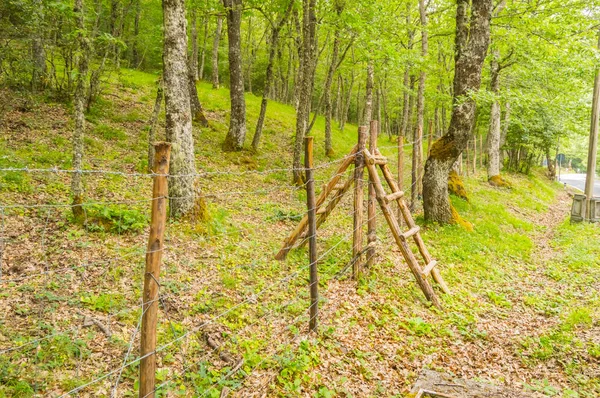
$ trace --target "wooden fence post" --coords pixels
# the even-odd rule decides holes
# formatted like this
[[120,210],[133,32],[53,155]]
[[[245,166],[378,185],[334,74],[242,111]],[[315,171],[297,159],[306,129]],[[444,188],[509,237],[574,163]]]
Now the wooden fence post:
[[[376,233],[376,195],[371,177],[369,176],[367,213],[368,219],[367,248],[367,268],[370,269],[374,263],[375,251],[375,246],[377,238]],[[376,153],[378,133],[378,121],[374,120],[370,121],[369,151],[372,153]]]
[[156,347],[156,335],[160,268],[164,243],[164,235],[166,223],[166,213],[168,193],[168,185],[167,176],[169,172],[169,166],[171,143],[160,142],[154,145],[155,150],[154,171],[157,175],[153,179],[153,199],[151,207],[151,223],[146,258],[146,263],[144,277],[144,286],[142,312],[143,311],[141,330],[141,345],[140,354],[142,358],[140,365],[139,397],[154,397],[155,383],[156,359],[155,351]]
[[353,225],[354,229],[353,234],[353,278],[358,281],[362,266],[362,244],[363,236],[362,232],[363,214],[363,203],[364,199],[363,184],[365,161],[364,151],[366,147],[366,142],[368,135],[366,126],[359,127],[357,152],[355,158],[354,185],[354,220]]
[[[404,136],[399,134],[398,139],[398,185],[400,190],[403,190],[404,182]],[[403,224],[403,217],[401,209],[398,207],[397,217],[400,228]]]
[[309,243],[310,279],[310,311],[309,330],[313,332],[317,332],[318,318],[318,302],[319,298],[318,287],[317,257],[316,234],[316,205],[314,181],[313,170],[313,136],[308,136],[304,138],[305,152],[305,157],[304,161],[306,178],[308,227],[307,235]]

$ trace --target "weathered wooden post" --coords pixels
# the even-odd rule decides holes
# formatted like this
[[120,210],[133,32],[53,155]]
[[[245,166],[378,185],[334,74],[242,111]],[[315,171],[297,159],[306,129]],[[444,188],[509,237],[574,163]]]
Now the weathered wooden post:
[[354,229],[353,234],[353,278],[358,281],[362,266],[362,252],[363,236],[362,232],[363,214],[363,204],[364,198],[363,183],[365,162],[364,151],[366,147],[367,134],[368,128],[364,126],[359,127],[358,144],[355,160],[354,181],[354,210],[353,225]]
[[[375,253],[375,246],[377,238],[376,233],[376,194],[373,185],[372,178],[369,176],[367,213],[368,219],[367,248],[367,268],[370,269],[374,263]],[[376,154],[378,131],[378,121],[374,120],[370,121],[369,151]]]
[[309,330],[313,332],[317,332],[318,318],[318,299],[319,301],[318,286],[317,257],[316,234],[316,205],[314,181],[313,170],[313,136],[304,137],[305,153],[305,157],[304,161],[306,178],[308,227],[307,235],[309,242],[310,280],[310,311]]
[[[403,190],[404,182],[404,136],[399,134],[398,139],[398,185],[400,190]],[[398,208],[397,215],[398,222],[399,226],[403,226],[403,217],[402,212],[400,208]]]
[[143,303],[142,308],[141,343],[140,354],[142,358],[140,364],[139,397],[154,397],[156,364],[156,356],[154,352],[156,348],[156,335],[160,268],[164,243],[164,235],[166,223],[166,216],[168,192],[168,179],[171,144],[160,142],[155,145],[154,171],[155,175],[153,179],[153,199],[151,207],[151,224],[146,256],[146,263],[144,277]]

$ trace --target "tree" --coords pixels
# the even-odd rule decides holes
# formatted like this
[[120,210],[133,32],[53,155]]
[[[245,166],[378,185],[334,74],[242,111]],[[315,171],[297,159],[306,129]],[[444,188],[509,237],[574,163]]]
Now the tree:
[[212,75],[211,80],[213,89],[217,89],[219,86],[219,64],[218,60],[219,50],[219,46],[222,29],[223,16],[219,15],[217,17],[216,27],[213,40],[212,57],[211,56],[212,66]]
[[490,24],[492,8],[492,0],[458,0],[456,15],[455,62],[455,72],[453,90],[453,108],[448,132],[432,145],[431,154],[426,163],[423,184],[424,208],[425,220],[443,223],[451,223],[453,219],[448,194],[448,175],[454,163],[467,145],[472,129],[476,105],[472,93],[479,90],[481,82],[481,71],[488,48],[490,35]]
[[[491,91],[494,96],[491,107],[490,118],[490,123],[487,141],[488,160],[487,165],[488,180],[495,184],[502,184],[502,180],[500,176],[500,150],[502,138],[501,125],[501,111],[499,98],[500,86],[500,74],[501,70],[509,66],[514,62],[508,61],[512,55],[512,52],[502,60],[500,60],[500,54],[498,49],[494,49],[491,54],[490,67],[491,82],[490,85]],[[508,106],[506,110],[506,116],[510,115]]]
[[338,62],[339,52],[339,48],[341,39],[340,34],[339,20],[345,6],[345,1],[339,0],[334,2],[334,7],[336,16],[334,36],[331,59],[326,78],[324,90],[325,115],[325,153],[329,156],[333,156],[333,151],[331,139],[331,128],[332,110],[331,89],[334,75],[341,62],[342,62],[348,48],[346,50]]
[[[86,98],[86,91],[90,49],[88,38],[86,36],[85,17],[83,5],[83,0],[75,0],[73,11],[76,18],[77,34],[77,40],[80,54],[79,56],[77,82],[74,99],[75,129],[73,135],[73,151],[72,166],[74,170],[81,170],[83,166],[84,140],[85,128],[85,117],[84,113]],[[84,209],[80,206],[83,202],[83,188],[82,175],[79,171],[72,174],[71,188],[72,202],[74,206],[72,209],[75,217],[80,219],[84,214]]]
[[301,156],[304,137],[308,129],[312,98],[314,75],[314,63],[316,60],[316,0],[303,0],[303,10],[301,30],[302,38],[299,52],[300,56],[298,79],[296,87],[298,103],[296,113],[296,126],[295,139],[293,151],[293,182],[298,185],[303,184],[303,178],[301,170]]
[[223,0],[227,15],[228,40],[229,58],[230,86],[230,94],[231,106],[229,130],[224,142],[224,150],[229,151],[238,151],[242,149],[244,144],[246,132],[246,108],[244,92],[244,79],[242,65],[241,34],[241,24],[242,4],[242,0]]
[[193,209],[196,197],[194,187],[195,176],[196,172],[192,131],[192,122],[189,91],[189,77],[187,47],[188,49],[184,0],[163,0],[164,42],[164,69],[163,73],[166,117],[166,138],[172,145],[170,167],[170,173],[172,177],[169,182],[170,214],[175,217],[187,214]]
[[259,146],[267,108],[268,100],[273,84],[273,70],[276,52],[279,44],[279,36],[281,30],[287,21],[291,12],[294,2],[293,0],[287,2],[286,10],[276,23],[269,20],[271,27],[271,39],[267,66],[260,111],[255,130],[252,142],[252,150],[257,151]]

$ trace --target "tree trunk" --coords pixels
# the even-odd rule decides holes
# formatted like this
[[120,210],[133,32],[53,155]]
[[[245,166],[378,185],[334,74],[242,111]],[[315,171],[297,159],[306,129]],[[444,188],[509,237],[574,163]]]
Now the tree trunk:
[[304,136],[308,128],[312,97],[312,92],[314,76],[314,69],[313,64],[316,57],[316,0],[303,0],[302,36],[301,51],[301,61],[300,59],[301,70],[299,74],[299,82],[297,85],[297,91],[299,92],[296,116],[296,129],[293,156],[293,182],[298,185],[302,184],[303,180],[301,170],[301,159],[302,147]]
[[163,54],[165,108],[166,112],[166,140],[172,144],[170,168],[170,173],[172,177],[169,182],[170,214],[175,217],[187,214],[193,209],[195,201],[195,192],[194,185],[196,169],[195,162],[189,89],[188,51],[184,0],[163,0],[164,46]]
[[[334,38],[332,51],[331,60],[328,70],[324,88],[325,116],[325,154],[330,157],[334,154],[332,146],[331,131],[332,114],[333,114],[331,94],[331,88],[335,72],[337,68],[340,39],[340,29],[336,26],[334,34]],[[337,17],[339,18],[343,10],[344,3],[339,1],[336,5],[336,9]]]
[[32,61],[33,65],[32,82],[32,89],[34,92],[44,88],[47,78],[47,74],[46,55],[43,40],[43,29],[44,15],[43,2],[40,0],[34,0],[34,11],[33,15],[34,25],[34,36],[31,43],[32,49]]
[[213,42],[212,57],[212,85],[213,89],[219,88],[219,63],[218,59],[219,51],[219,44],[222,30],[223,18],[220,14],[217,18],[215,33]]
[[252,150],[257,151],[259,146],[267,108],[268,100],[271,94],[274,77],[273,69],[275,58],[279,43],[279,35],[289,16],[293,5],[293,1],[290,1],[285,13],[277,23],[272,27],[271,38],[271,44],[269,50],[269,55],[265,78],[261,107],[255,131],[252,142]]
[[347,121],[350,108],[352,99],[352,92],[354,81],[354,72],[352,71],[350,82],[346,85],[348,86],[346,100],[342,107],[342,112],[340,120],[340,131],[344,131],[346,121]]
[[204,78],[205,61],[206,55],[206,49],[208,34],[208,19],[207,17],[203,17],[203,24],[204,28],[203,35],[203,42],[201,50],[200,59],[200,63],[198,73],[198,79],[201,80]]
[[501,148],[503,148],[506,142],[506,140],[510,123],[510,103],[508,102],[504,105],[505,110],[504,119],[504,124],[501,130],[500,142],[499,147],[500,148],[499,155],[499,159],[500,167],[504,167],[505,150]]
[[195,6],[192,6],[190,20],[191,18],[191,33],[192,49],[192,53],[190,59],[190,71],[194,82],[199,80],[198,71],[198,60],[199,56],[198,41],[197,18],[196,10]]
[[[75,170],[81,170],[83,166],[84,138],[85,128],[85,117],[84,113],[86,96],[86,89],[90,51],[89,42],[85,33],[85,19],[83,5],[83,0],[75,0],[73,12],[76,18],[76,24],[78,32],[77,37],[79,52],[77,83],[74,98],[75,129],[73,135],[73,149],[72,168]],[[84,214],[83,208],[80,206],[83,202],[83,186],[81,173],[73,173],[71,182],[72,208],[73,213],[76,218],[81,218]]]
[[489,45],[492,4],[492,0],[458,0],[456,19],[456,28],[455,49],[456,47],[452,114],[448,131],[444,136],[433,144],[431,154],[426,164],[423,190],[424,198],[424,214],[426,220],[450,224],[453,220],[448,194],[448,175],[452,166],[464,149],[471,133],[476,108],[472,93],[479,90],[481,81],[481,71]]
[[222,0],[227,11],[228,48],[229,50],[230,94],[231,106],[229,130],[223,145],[224,150],[229,151],[239,151],[243,149],[246,132],[246,108],[244,92],[244,79],[242,65],[241,40],[241,30],[242,0]]
[[135,5],[134,30],[132,45],[132,49],[131,68],[137,68],[140,66],[139,45],[139,28],[141,16],[141,0],[136,0]]
[[188,68],[188,81],[190,100],[190,108],[193,120],[200,123],[202,127],[208,127],[208,121],[205,116],[203,109],[199,100],[198,93],[196,85],[196,80],[194,76],[194,71],[197,71],[197,67],[192,65],[192,61],[190,58]]
[[501,135],[500,124],[501,116],[501,112],[499,100],[497,96],[499,95],[499,74],[500,70],[499,63],[499,51],[495,48],[492,52],[491,63],[491,91],[494,97],[491,107],[489,132],[487,138],[488,163],[487,164],[488,180],[490,180],[494,177],[500,174],[499,152]]
[[[411,176],[412,180],[411,199],[411,211],[414,211],[416,207],[416,201],[420,198],[422,190],[423,145],[422,141],[424,126],[424,100],[426,74],[423,63],[419,76],[419,80],[417,98],[417,125],[413,137],[413,160],[412,164],[413,170]],[[428,51],[427,16],[425,4],[424,0],[419,0],[419,9],[421,28],[421,56],[424,61]]]
[[373,118],[373,99],[374,77],[374,68],[372,60],[369,60],[367,64],[367,76],[366,83],[365,102],[365,106],[363,114],[363,123],[368,126]]
[[157,93],[154,107],[153,111],[149,125],[150,125],[148,136],[148,168],[150,171],[154,164],[155,150],[154,145],[156,141],[156,129],[158,124],[158,120],[163,99],[163,90],[162,77],[158,83]]

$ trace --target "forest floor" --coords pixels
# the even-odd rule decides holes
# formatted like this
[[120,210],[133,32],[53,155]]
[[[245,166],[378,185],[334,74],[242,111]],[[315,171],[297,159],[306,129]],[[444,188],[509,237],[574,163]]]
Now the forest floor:
[[[261,152],[223,153],[219,147],[227,131],[228,91],[199,82],[199,92],[211,127],[194,127],[199,185],[208,202],[209,221],[169,220],[162,272],[158,336],[158,396],[222,396],[226,390],[239,397],[288,396],[334,397],[407,396],[422,369],[430,369],[547,396],[600,397],[600,230],[597,225],[568,223],[570,199],[559,184],[549,182],[540,170],[529,176],[508,174],[512,189],[491,188],[482,169],[464,178],[470,201],[452,197],[453,205],[469,225],[429,226],[417,215],[426,242],[453,294],[441,295],[443,311],[430,308],[394,245],[379,211],[376,265],[357,283],[342,271],[351,260],[352,198],[348,194],[318,232],[320,291],[319,337],[307,334],[309,297],[306,247],[292,251],[284,263],[272,259],[305,210],[305,191],[289,184],[294,117],[292,107],[270,102]],[[0,289],[0,396],[59,396],[73,390],[80,396],[136,396],[140,303],[151,189],[147,168],[147,125],[154,100],[156,76],[125,70],[112,77],[104,94],[87,115],[85,167],[99,172],[84,174],[86,221],[74,221],[69,204],[70,173],[33,170],[71,167],[72,108],[42,96],[34,97],[5,89],[0,92],[0,168],[30,169],[0,172],[0,189],[2,253]],[[314,127],[317,188],[324,184],[356,140],[356,125],[334,130],[334,158],[325,157],[323,143],[324,121],[319,117]],[[261,98],[247,94],[249,143]],[[378,144],[396,171],[396,144],[383,135]],[[410,148],[406,147],[405,182],[409,180]]]

